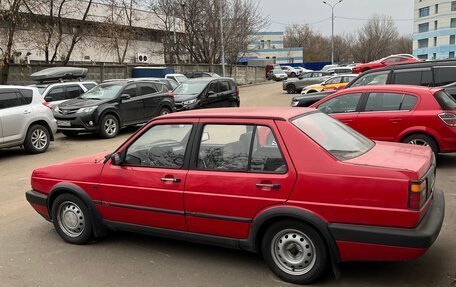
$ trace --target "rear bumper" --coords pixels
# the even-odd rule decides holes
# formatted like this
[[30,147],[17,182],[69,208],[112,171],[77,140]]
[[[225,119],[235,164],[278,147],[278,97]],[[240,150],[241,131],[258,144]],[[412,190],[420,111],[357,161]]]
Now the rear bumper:
[[[445,200],[443,192],[439,190],[435,190],[431,204],[426,214],[416,228],[411,229],[405,228],[397,228],[357,225],[333,223],[329,225],[330,232],[338,243],[343,243],[345,249],[348,247],[347,242],[352,243],[353,248],[357,248],[359,250],[345,250],[344,254],[359,254],[355,259],[348,256],[341,256],[343,261],[348,261],[353,259],[360,260],[370,260],[368,249],[365,253],[366,258],[360,258],[360,252],[359,248],[362,246],[379,246],[388,247],[391,251],[401,249],[412,251],[416,256],[409,256],[402,258],[405,260],[416,258],[423,253],[434,243],[440,232],[443,223],[445,208]],[[398,260],[397,254],[382,254],[383,260]]]
[[51,221],[47,204],[47,199],[48,199],[47,195],[37,192],[33,190],[28,190],[25,195],[27,200],[36,211],[46,219],[46,220]]

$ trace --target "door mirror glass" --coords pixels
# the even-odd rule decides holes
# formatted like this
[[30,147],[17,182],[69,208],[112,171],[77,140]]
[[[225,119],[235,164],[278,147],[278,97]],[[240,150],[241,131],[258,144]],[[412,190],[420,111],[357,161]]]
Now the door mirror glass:
[[121,155],[118,153],[113,153],[110,158],[111,158],[111,161],[112,165],[119,166],[123,163],[122,162]]
[[121,100],[127,100],[131,98],[132,97],[128,94],[122,94],[121,96]]

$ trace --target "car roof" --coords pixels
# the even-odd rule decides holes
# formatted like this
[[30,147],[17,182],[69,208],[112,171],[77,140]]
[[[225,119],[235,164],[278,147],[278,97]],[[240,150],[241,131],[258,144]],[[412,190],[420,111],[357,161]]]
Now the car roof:
[[174,118],[216,118],[239,119],[265,119],[288,120],[306,113],[315,111],[315,109],[309,108],[281,107],[263,107],[261,108],[228,108],[206,109],[199,109],[169,114],[165,116],[167,119]]
[[365,74],[369,74],[375,72],[387,71],[403,69],[413,69],[426,68],[430,68],[434,66],[456,66],[456,59],[446,59],[444,60],[437,60],[427,61],[415,62],[396,64],[388,66],[381,68],[373,69],[366,72],[365,73]]
[[392,84],[394,85],[368,85],[356,87],[349,88],[342,90],[341,89],[341,93],[346,91],[354,92],[377,91],[389,91],[394,92],[392,91],[408,93],[407,92],[417,93],[427,91],[433,93],[437,92],[438,91],[443,90],[443,88],[433,87],[420,86],[414,85],[396,85]]

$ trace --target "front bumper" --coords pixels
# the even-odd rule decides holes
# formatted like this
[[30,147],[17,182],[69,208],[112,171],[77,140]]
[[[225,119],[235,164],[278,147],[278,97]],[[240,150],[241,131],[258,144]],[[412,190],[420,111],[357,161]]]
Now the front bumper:
[[[57,122],[57,126],[59,131],[84,131],[93,132],[98,131],[98,123],[95,117],[91,114],[79,114],[63,115],[55,113],[54,112],[54,116]],[[58,124],[62,121],[69,121],[72,126],[62,126]],[[88,124],[92,121],[92,125]]]
[[443,222],[445,210],[445,200],[443,192],[436,189],[433,196],[432,202],[426,214],[415,228],[399,228],[371,226],[344,224],[335,223],[328,226],[331,233],[336,241],[350,242],[354,242],[395,247],[427,249],[434,243],[440,232]]
[[46,219],[46,220],[51,221],[51,219],[47,203],[47,199],[48,199],[47,195],[37,192],[33,190],[28,190],[25,195],[27,200],[36,211]]

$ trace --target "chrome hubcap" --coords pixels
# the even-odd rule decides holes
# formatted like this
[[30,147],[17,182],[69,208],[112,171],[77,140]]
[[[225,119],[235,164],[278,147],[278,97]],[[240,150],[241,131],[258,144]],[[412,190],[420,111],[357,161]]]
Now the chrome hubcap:
[[105,121],[104,128],[107,134],[110,135],[114,135],[117,130],[117,125],[114,119],[113,119],[110,118]]
[[66,235],[74,238],[80,236],[84,230],[85,226],[85,220],[84,215],[82,211],[79,206],[74,203],[69,201],[65,201],[59,206],[57,214],[57,218],[60,228]]
[[408,142],[408,143],[413,145],[417,145],[429,147],[429,143],[424,140],[420,139],[415,139]]
[[163,110],[161,113],[161,115],[165,115],[169,114],[169,111],[167,110]]
[[271,248],[271,253],[274,261],[281,270],[291,275],[302,275],[307,273],[314,267],[316,260],[315,247],[312,241],[303,233],[297,230],[292,229],[288,229],[280,232],[275,235],[272,241]]
[[31,138],[32,145],[37,149],[44,149],[47,144],[48,139],[46,133],[41,129],[35,129],[37,130],[33,131]]

